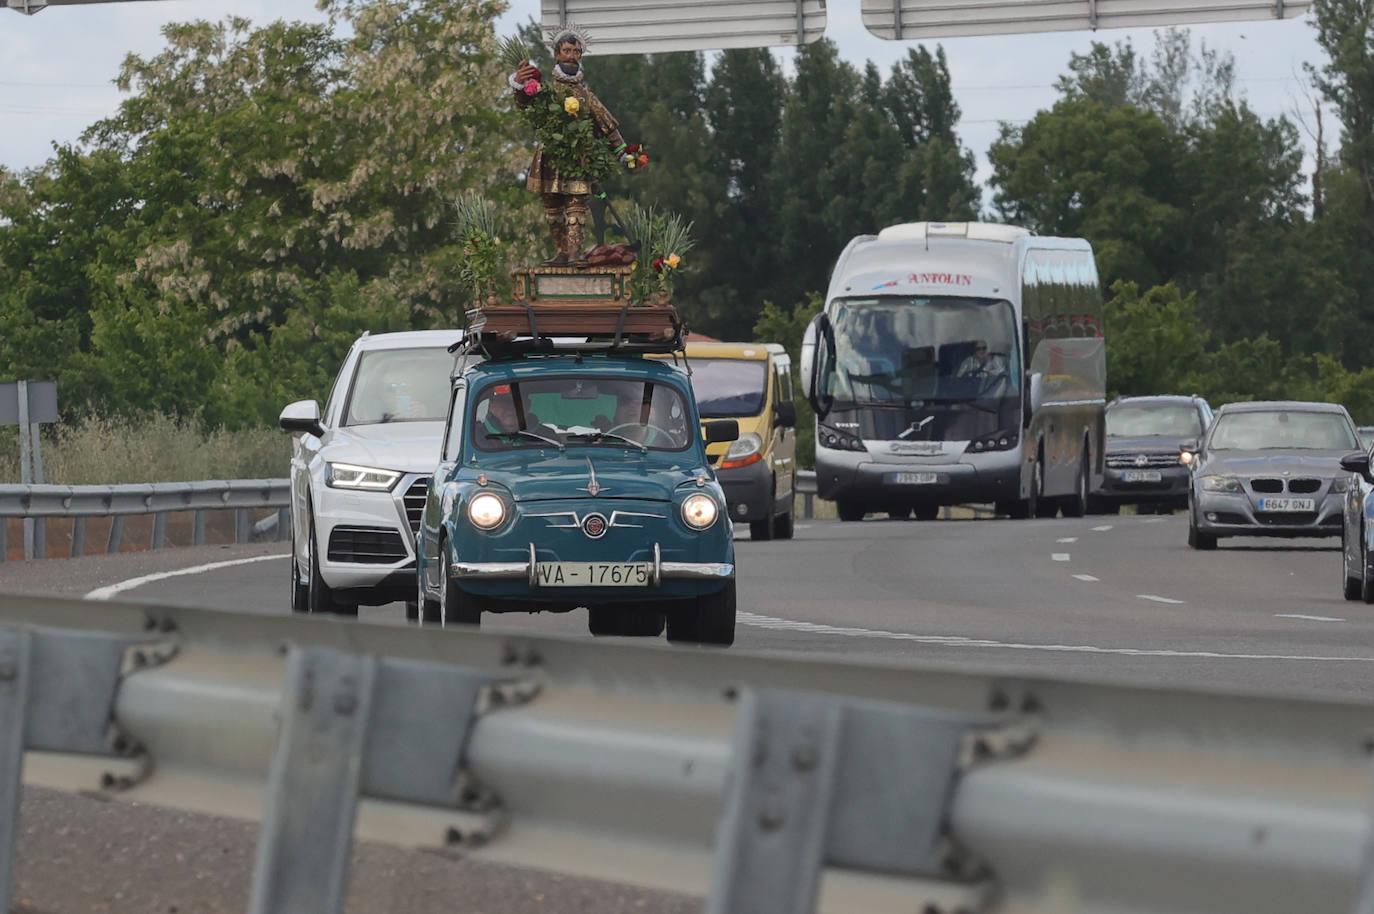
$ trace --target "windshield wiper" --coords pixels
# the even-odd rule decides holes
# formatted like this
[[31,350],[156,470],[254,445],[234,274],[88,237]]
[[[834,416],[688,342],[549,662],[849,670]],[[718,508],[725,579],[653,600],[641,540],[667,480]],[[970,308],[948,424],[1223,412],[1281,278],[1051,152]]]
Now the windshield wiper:
[[506,432],[487,433],[485,437],[489,440],[494,439],[506,439],[517,436],[523,436],[553,445],[562,451],[566,448],[562,442],[537,433],[522,429],[514,431]]
[[643,452],[647,453],[648,448],[646,444],[616,433],[598,431],[591,433],[578,433],[573,435],[569,435],[569,438],[586,439],[597,442],[607,439],[613,439],[637,447]]

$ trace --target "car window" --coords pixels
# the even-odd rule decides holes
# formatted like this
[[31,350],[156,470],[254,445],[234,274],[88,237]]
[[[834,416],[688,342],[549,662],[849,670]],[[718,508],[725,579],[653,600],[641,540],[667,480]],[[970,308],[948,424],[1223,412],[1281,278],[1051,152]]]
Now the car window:
[[655,450],[684,450],[693,440],[687,401],[674,386],[642,379],[590,376],[541,378],[491,384],[480,392],[473,405],[470,432],[478,449],[493,451],[549,446],[608,446],[624,448],[627,443]]
[[448,424],[446,428],[445,439],[443,450],[443,460],[452,461],[458,460],[461,454],[463,438],[462,432],[466,392],[465,386],[461,383],[455,386]]
[[714,358],[690,360],[693,392],[702,418],[722,418],[757,415],[763,409],[769,380],[767,369],[771,362],[760,360]]
[[1217,450],[1312,449],[1329,450],[1352,450],[1358,448],[1358,441],[1343,414],[1292,410],[1237,411],[1218,417],[1209,440],[1209,449]]
[[409,421],[443,421],[447,412],[450,394],[450,374],[454,360],[445,347],[375,350],[361,354],[349,396],[343,425],[357,425]]
[[1134,438],[1149,437],[1196,438],[1202,433],[1203,427],[1198,413],[1191,405],[1135,404],[1122,404],[1109,409],[1106,414],[1106,433],[1108,437]]

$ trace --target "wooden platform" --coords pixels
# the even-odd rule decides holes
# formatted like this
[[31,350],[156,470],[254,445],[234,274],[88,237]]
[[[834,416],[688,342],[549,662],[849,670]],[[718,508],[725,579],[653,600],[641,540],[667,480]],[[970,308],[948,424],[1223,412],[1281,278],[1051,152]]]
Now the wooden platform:
[[619,306],[627,299],[629,279],[635,265],[605,265],[593,267],[542,266],[512,271],[514,300],[545,304],[602,304]]

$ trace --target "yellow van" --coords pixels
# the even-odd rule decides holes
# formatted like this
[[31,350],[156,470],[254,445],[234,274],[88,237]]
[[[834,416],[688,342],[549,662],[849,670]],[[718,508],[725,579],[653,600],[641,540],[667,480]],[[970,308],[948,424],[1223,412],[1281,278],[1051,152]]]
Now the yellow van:
[[687,342],[686,357],[702,422],[730,417],[739,421],[739,440],[706,444],[707,456],[725,493],[730,518],[737,522],[748,522],[753,540],[791,539],[794,531],[795,436],[796,416],[790,359],[784,347],[775,343]]

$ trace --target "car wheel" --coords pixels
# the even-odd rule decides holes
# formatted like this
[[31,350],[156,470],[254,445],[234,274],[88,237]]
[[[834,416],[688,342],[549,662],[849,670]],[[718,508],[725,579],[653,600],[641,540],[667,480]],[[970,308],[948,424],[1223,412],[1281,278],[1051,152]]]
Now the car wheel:
[[1346,600],[1357,600],[1362,597],[1363,579],[1364,575],[1356,576],[1351,574],[1352,569],[1348,554],[1349,544],[1343,530],[1342,545],[1343,595]]
[[1190,512],[1188,536],[1188,545],[1194,549],[1206,551],[1216,549],[1217,539],[1216,535],[1203,532],[1197,528],[1195,516]]
[[[440,605],[438,600],[429,598],[424,589],[422,579],[417,572],[417,600],[414,604],[407,602],[406,607],[407,619],[417,621],[421,624],[433,624],[441,621]],[[410,615],[412,604],[415,608],[415,616]]]
[[312,513],[307,515],[309,579],[307,586],[306,611],[312,614],[324,614],[357,615],[357,605],[344,603],[337,600],[334,592],[323,579],[318,555],[319,549],[316,533],[316,527]]
[[901,508],[899,509],[889,510],[887,513],[888,517],[893,520],[908,520],[912,513],[912,508]]
[[309,609],[309,593],[308,586],[302,582],[299,563],[297,556],[295,533],[293,522],[291,537],[291,609],[292,613],[307,613]]
[[940,509],[938,505],[925,505],[915,508],[915,516],[918,521],[932,521],[937,519],[939,514]]
[[999,501],[995,503],[994,508],[996,514],[1005,516],[1011,519],[1024,519],[1028,516],[1026,510],[1026,502],[1021,500],[1013,500],[1009,501]]
[[441,543],[440,553],[441,559],[441,571],[439,600],[441,625],[453,625],[480,626],[481,610],[476,598],[463,590],[451,580],[449,551],[446,543]]
[[1088,453],[1086,449],[1082,452],[1075,482],[1075,493],[1063,502],[1063,515],[1067,518],[1080,518],[1087,514],[1089,478],[1090,474]]
[[719,593],[698,597],[694,600],[683,601],[684,605],[669,609],[667,616],[667,634],[669,642],[681,642],[728,646],[734,642],[736,615],[736,583],[731,579]]
[[755,521],[751,521],[749,525],[751,539],[757,541],[771,540],[773,536],[773,521],[770,516],[761,520]]
[[794,507],[787,512],[776,517],[774,521],[774,525],[773,534],[776,539],[788,540],[793,539],[795,526],[794,515]]
[[1374,576],[1370,572],[1368,551],[1365,537],[1362,532],[1359,545],[1360,568],[1361,574],[1361,599],[1368,604],[1374,604]]
[[842,499],[837,502],[837,513],[840,520],[846,522],[862,521],[866,513],[862,505],[855,501],[846,499]]
[[617,635],[636,637],[657,637],[663,633],[665,626],[665,614],[647,604],[631,603],[588,608],[588,631],[595,636]]

